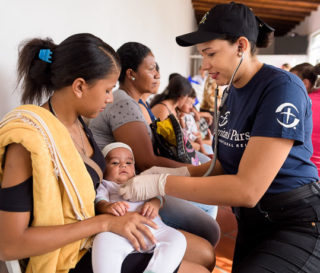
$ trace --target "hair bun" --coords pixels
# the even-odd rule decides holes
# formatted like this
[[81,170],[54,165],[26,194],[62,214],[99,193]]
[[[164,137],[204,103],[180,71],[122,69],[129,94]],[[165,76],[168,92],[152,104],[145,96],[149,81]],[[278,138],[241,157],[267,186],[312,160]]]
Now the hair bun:
[[256,20],[258,25],[258,29],[259,29],[256,45],[259,48],[265,48],[270,46],[272,42],[274,37],[274,33],[275,29],[266,23],[261,19],[257,16],[256,15]]

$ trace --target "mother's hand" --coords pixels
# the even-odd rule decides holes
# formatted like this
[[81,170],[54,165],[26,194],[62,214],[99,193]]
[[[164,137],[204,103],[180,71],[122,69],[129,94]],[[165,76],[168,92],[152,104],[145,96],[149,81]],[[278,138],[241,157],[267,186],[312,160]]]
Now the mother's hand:
[[141,248],[146,251],[147,247],[144,236],[154,244],[156,243],[155,238],[149,229],[146,225],[156,229],[158,228],[154,222],[147,218],[141,215],[136,212],[127,212],[126,215],[109,218],[108,231],[115,233],[129,240],[133,247],[139,252]]
[[132,201],[137,201],[146,200],[158,196],[165,196],[165,187],[166,181],[168,174],[149,174],[147,175],[142,175],[136,176],[130,179],[127,183],[123,184],[119,190],[119,193],[124,199]]

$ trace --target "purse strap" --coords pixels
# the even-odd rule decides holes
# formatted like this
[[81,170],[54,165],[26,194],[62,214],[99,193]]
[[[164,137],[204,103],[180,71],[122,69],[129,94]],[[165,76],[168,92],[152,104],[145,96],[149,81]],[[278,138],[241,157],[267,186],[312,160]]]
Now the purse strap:
[[173,114],[169,108],[165,103],[161,102],[158,104],[164,105],[167,109],[169,113],[170,114],[168,115]]

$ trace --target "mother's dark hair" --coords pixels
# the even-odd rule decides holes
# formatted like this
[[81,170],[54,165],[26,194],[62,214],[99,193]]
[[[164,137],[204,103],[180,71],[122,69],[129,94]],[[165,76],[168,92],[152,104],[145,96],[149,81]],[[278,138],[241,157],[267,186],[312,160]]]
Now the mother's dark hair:
[[139,66],[147,55],[152,53],[150,49],[146,46],[140,43],[136,42],[128,42],[124,44],[117,50],[121,63],[122,68],[120,73],[119,82],[122,83],[124,82],[126,74],[127,69],[131,69],[136,72]]
[[168,99],[172,99],[175,103],[180,97],[187,96],[189,96],[192,92],[192,86],[188,79],[184,77],[179,74],[177,74],[170,80],[168,85],[164,91],[160,94],[156,95],[152,100],[150,104],[150,108],[161,102]]
[[[32,103],[35,101],[40,104],[44,95],[50,96],[54,90],[58,90],[64,87],[71,85],[76,78],[82,78],[90,84],[95,82],[96,80],[104,78],[111,73],[120,71],[120,61],[114,49],[99,38],[89,33],[71,35],[57,46],[50,38],[42,39],[33,39],[26,41],[20,45],[19,51],[18,70],[18,83],[22,82],[22,103]],[[40,49],[47,49],[52,51],[51,58],[52,63],[45,62],[39,58],[39,53]]]

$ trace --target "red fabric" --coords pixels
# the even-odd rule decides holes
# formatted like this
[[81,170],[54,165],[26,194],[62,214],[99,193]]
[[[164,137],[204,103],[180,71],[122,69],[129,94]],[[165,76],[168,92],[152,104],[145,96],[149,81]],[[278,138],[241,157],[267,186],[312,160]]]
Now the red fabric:
[[319,177],[320,175],[320,89],[317,90],[309,94],[310,97],[312,101],[312,107],[313,127],[312,138],[313,150],[313,154],[311,158],[312,162],[317,166]]

